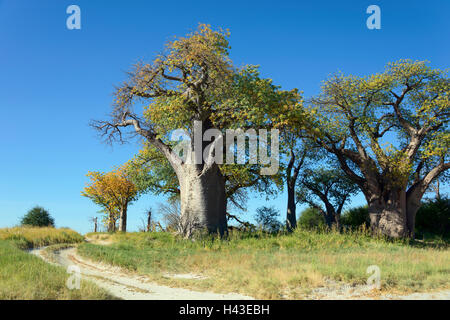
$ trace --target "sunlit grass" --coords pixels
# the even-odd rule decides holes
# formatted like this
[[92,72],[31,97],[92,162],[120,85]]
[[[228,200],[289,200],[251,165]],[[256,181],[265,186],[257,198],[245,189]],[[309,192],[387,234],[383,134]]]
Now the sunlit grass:
[[84,237],[72,230],[66,229],[22,227],[0,229],[0,300],[5,299],[21,300],[35,299],[39,300],[56,299],[108,299],[112,298],[107,292],[88,281],[81,281],[81,285],[80,289],[69,290],[66,286],[66,282],[70,274],[68,274],[64,268],[51,265],[45,262],[41,259],[22,250],[46,245],[76,243],[82,242]]
[[15,227],[13,228],[8,228],[0,229],[0,240],[13,240],[17,246],[24,249],[27,248],[32,248],[45,246],[53,244],[64,243],[78,243],[83,241],[84,237],[71,229],[63,228],[58,229],[50,227]]
[[[79,246],[78,252],[86,257],[107,262],[143,274],[163,284],[220,292],[237,292],[260,298],[276,299],[281,298],[300,298],[312,288],[323,285],[327,278],[351,284],[364,284],[368,276],[366,272],[368,266],[375,265],[381,267],[382,291],[403,293],[449,287],[450,271],[450,254],[447,244],[442,243],[438,245],[412,244],[406,241],[393,241],[383,238],[371,238],[367,232],[351,232],[342,234],[337,232],[299,230],[290,235],[270,235],[262,233],[251,234],[243,233],[232,233],[227,240],[219,240],[208,237],[194,241],[182,239],[167,233],[134,233],[106,235],[113,243],[107,247],[91,244],[83,244]],[[174,279],[165,277],[164,273],[192,273],[207,276],[206,280]]]

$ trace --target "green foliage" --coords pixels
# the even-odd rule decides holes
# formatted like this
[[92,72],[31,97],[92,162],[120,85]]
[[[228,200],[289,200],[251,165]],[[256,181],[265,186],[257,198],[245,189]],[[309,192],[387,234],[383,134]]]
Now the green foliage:
[[24,225],[39,227],[46,227],[50,226],[54,227],[54,220],[50,215],[48,211],[41,207],[37,206],[27,212],[27,213],[21,220],[21,224]]
[[[319,209],[319,208],[330,216],[340,215],[343,208],[350,196],[355,195],[358,191],[358,186],[339,169],[327,169],[320,167],[313,170],[305,170],[304,176],[301,181],[301,185],[296,194],[298,201],[309,204],[312,207]],[[332,207],[327,207],[327,204]]]
[[318,209],[310,207],[308,207],[301,212],[297,221],[298,227],[305,229],[311,230],[312,229],[318,229],[323,228],[325,227],[325,223],[323,215],[319,211]]
[[416,232],[418,237],[425,236],[425,234],[430,234],[435,235],[446,238],[450,238],[450,198],[443,198],[441,199],[430,200],[423,203],[421,208],[418,211],[416,217]]
[[406,191],[412,184],[417,188],[427,189],[429,182],[448,169],[448,162],[450,155],[450,134],[448,125],[450,120],[450,81],[447,71],[431,68],[426,61],[399,60],[388,64],[383,72],[363,77],[337,73],[325,81],[320,94],[311,100],[309,122],[305,127],[308,137],[326,152],[336,155],[341,167],[352,180],[358,183],[365,193],[377,197],[383,196],[386,200],[399,190]]
[[258,208],[256,211],[255,219],[258,224],[262,230],[269,232],[277,232],[281,229],[282,225],[278,219],[277,219],[280,215],[279,211],[277,211],[274,207],[270,207],[265,206]]
[[[234,66],[229,56],[228,30],[212,30],[209,25],[200,24],[197,30],[184,37],[179,37],[167,43],[166,50],[150,63],[140,63],[133,67],[126,82],[116,88],[114,101],[113,122],[119,123],[125,120],[140,119],[142,127],[149,128],[149,134],[141,152],[131,162],[133,181],[141,190],[178,197],[179,193],[179,184],[171,161],[166,160],[168,154],[161,151],[162,145],[173,147],[174,143],[170,138],[173,130],[183,129],[189,138],[193,139],[193,120],[201,121],[204,129],[216,128],[226,135],[226,129],[252,129],[282,127],[304,116],[299,107],[303,103],[300,93],[296,89],[287,91],[274,84],[271,79],[261,77],[257,66],[247,65],[240,67]],[[279,186],[282,182],[279,176],[265,176],[260,174],[261,164],[229,165],[224,164],[219,166],[225,181],[228,204],[243,209],[247,194],[243,189],[251,188],[255,191],[269,194],[276,191],[270,189],[273,182]],[[144,111],[142,115],[134,114],[133,107],[135,103],[144,104]],[[106,129],[107,135],[121,139],[120,131],[114,126],[113,134]]]
[[356,229],[362,226],[365,226],[365,228],[369,228],[370,224],[370,219],[367,205],[363,206],[361,206],[349,209],[350,210],[345,211],[341,218],[341,221],[342,225],[350,227],[354,229]]

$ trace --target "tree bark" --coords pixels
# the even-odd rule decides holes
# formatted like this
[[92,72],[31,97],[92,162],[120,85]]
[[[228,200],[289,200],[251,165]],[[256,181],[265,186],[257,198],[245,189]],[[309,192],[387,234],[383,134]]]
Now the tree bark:
[[186,237],[190,237],[197,230],[205,229],[210,233],[219,233],[221,237],[227,232],[225,181],[217,164],[213,164],[209,169],[199,173],[195,165],[185,164],[180,168],[179,179],[180,187],[182,232]]
[[151,219],[152,213],[150,209],[147,213],[147,223],[146,232],[150,232],[151,226]]
[[115,221],[111,215],[110,213],[110,215],[108,225],[108,232],[115,232],[116,226]]
[[286,218],[287,225],[287,229],[290,233],[291,232],[297,227],[296,212],[295,190],[294,186],[292,186],[289,182],[287,185],[288,200],[287,211],[287,220]]
[[407,218],[406,193],[402,190],[390,190],[389,192],[385,192],[383,196],[372,196],[368,201],[368,207],[372,231],[380,233],[389,237],[396,238],[406,237],[408,235]]
[[125,204],[121,211],[119,221],[119,231],[124,232],[126,232],[127,226],[127,204]]

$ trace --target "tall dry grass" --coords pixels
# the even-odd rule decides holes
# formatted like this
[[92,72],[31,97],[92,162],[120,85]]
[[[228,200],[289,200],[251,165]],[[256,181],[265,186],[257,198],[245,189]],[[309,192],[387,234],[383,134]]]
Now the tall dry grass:
[[58,229],[50,227],[17,227],[0,229],[0,240],[9,240],[14,241],[17,246],[23,249],[27,249],[62,243],[79,243],[83,241],[84,237],[71,229],[63,228]]

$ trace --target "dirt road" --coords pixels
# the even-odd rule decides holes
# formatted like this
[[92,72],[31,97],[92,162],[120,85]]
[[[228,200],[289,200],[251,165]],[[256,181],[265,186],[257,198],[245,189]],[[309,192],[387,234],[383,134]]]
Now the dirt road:
[[[30,252],[40,257],[49,263],[55,264],[67,268],[70,266],[79,266],[82,277],[92,281],[109,292],[112,295],[118,298],[128,300],[242,300],[251,300],[251,297],[233,293],[225,294],[220,294],[209,292],[200,292],[187,289],[167,287],[151,283],[145,276],[137,276],[124,273],[120,268],[116,268],[112,266],[87,260],[77,255],[75,248],[63,249],[53,254],[51,259],[46,255],[42,253],[43,249],[35,249]],[[450,300],[450,290],[426,293],[415,293],[408,295],[378,295],[368,292],[366,286],[351,287],[331,281],[328,285],[322,288],[314,289],[312,294],[304,298],[308,299],[316,299],[320,300],[325,299],[384,299],[407,300]],[[193,279],[196,275],[171,275],[175,277],[188,276]]]
[[52,259],[41,253],[43,249],[36,249],[31,251],[31,253],[40,257],[46,261],[66,268],[70,266],[76,266],[80,268],[82,278],[90,280],[106,290],[112,295],[121,299],[128,300],[229,300],[249,300],[254,298],[233,293],[227,294],[220,294],[209,292],[199,292],[186,289],[163,286],[157,285],[148,281],[145,277],[124,274],[120,269],[86,260],[77,255],[75,247],[74,248],[64,249],[54,253]]

